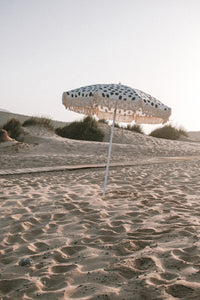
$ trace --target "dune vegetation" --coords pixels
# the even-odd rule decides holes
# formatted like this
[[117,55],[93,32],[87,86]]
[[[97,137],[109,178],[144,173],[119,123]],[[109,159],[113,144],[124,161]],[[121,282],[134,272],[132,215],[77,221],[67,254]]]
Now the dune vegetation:
[[42,117],[34,117],[34,116],[29,118],[23,122],[22,126],[26,127],[28,126],[41,125],[48,128],[49,129],[53,129],[52,120],[50,118]]
[[141,126],[142,125],[132,124],[134,125],[129,124],[125,127],[121,126],[120,125],[119,123],[115,123],[115,127],[118,128],[124,129],[129,131],[136,132],[142,134],[144,134],[144,132]]
[[88,116],[89,117],[85,117],[82,121],[76,121],[69,124],[61,128],[57,128],[55,131],[57,135],[67,138],[80,140],[97,141],[103,141],[104,136],[104,132],[99,128],[98,123],[95,119]]
[[[62,127],[54,129],[53,122],[50,118],[42,117],[34,117],[34,116],[27,119],[22,123],[16,118],[12,118],[5,123],[2,127],[2,129],[6,130],[10,138],[20,141],[22,141],[23,131],[24,133],[23,127],[34,126],[38,125],[43,126],[49,129],[54,131],[58,135],[65,138],[80,140],[97,141],[103,141],[104,137],[104,131],[98,126],[102,123],[108,125],[108,122],[104,119],[97,121],[93,118],[88,116],[80,121],[75,121]],[[174,140],[179,140],[182,136],[187,137],[189,136],[184,128],[177,128],[171,125],[167,125],[165,126],[154,130],[148,135],[153,137]],[[119,126],[121,125],[115,122],[115,127],[117,128],[139,133],[144,134],[143,130],[141,126],[136,124],[132,125],[128,125],[125,127]]]
[[127,125],[127,127],[125,127],[125,129],[130,131],[137,132],[137,133],[144,134],[143,130],[141,126],[142,125],[133,124],[135,125]]
[[13,118],[11,119],[3,125],[2,129],[6,130],[8,134],[9,137],[16,140],[19,138],[20,134],[22,134],[23,130],[22,129],[22,125],[20,121],[17,119]]
[[158,128],[152,131],[149,135],[153,137],[167,139],[174,140],[176,140],[180,139],[181,136],[183,136],[187,137],[188,135],[186,131],[182,128],[178,129],[177,128],[172,126],[173,125],[167,125],[161,128]]

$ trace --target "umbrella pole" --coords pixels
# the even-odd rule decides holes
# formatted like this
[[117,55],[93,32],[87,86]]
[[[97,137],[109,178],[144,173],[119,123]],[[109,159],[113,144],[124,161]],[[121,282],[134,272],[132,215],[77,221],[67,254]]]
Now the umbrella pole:
[[117,107],[117,102],[116,105],[114,112],[113,121],[111,132],[110,141],[108,153],[107,163],[105,176],[104,185],[103,193],[103,197],[105,196],[107,181],[109,166],[111,152],[112,144],[113,135],[115,122],[116,113]]

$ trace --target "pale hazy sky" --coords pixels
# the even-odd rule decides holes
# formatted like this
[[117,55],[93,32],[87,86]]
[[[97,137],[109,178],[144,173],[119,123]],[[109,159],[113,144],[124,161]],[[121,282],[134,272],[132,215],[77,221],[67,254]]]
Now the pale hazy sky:
[[58,120],[71,121],[80,116],[71,112],[67,112],[62,104],[62,92],[86,85],[100,83],[121,83],[147,92],[172,108],[172,114],[171,119],[174,125],[183,126],[188,130],[200,130],[200,0],[0,0],[0,80],[1,84],[0,93],[0,108],[23,114],[48,116]]

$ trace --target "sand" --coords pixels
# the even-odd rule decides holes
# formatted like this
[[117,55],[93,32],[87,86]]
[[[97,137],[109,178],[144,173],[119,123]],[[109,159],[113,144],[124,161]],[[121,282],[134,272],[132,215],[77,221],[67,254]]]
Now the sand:
[[[113,143],[111,163],[115,165],[110,168],[106,196],[102,197],[103,182],[105,171],[104,167],[97,168],[99,164],[105,165],[108,147],[107,143],[76,141],[61,138],[43,128],[31,127],[26,130],[24,143],[10,141],[0,144],[0,183],[1,187],[0,204],[0,296],[0,300],[17,299],[122,299],[126,300],[155,299],[200,299],[200,187],[200,143],[196,142],[172,141],[157,139],[134,133],[123,133],[128,144]],[[54,167],[93,164],[93,168],[53,170]],[[27,258],[28,264],[23,267],[22,260]],[[115,134],[116,140],[121,133],[116,129]],[[26,174],[20,173],[22,169],[30,169]],[[31,172],[35,167],[35,173]]]

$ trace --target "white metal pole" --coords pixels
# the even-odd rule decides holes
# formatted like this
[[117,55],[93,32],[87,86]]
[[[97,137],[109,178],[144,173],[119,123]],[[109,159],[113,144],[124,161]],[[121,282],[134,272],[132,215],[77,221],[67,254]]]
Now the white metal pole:
[[104,183],[103,196],[105,196],[107,181],[109,166],[111,152],[112,144],[113,135],[114,129],[115,121],[117,106],[117,101],[116,104],[114,112],[113,121],[111,132],[110,141],[108,153],[107,163],[105,177]]

